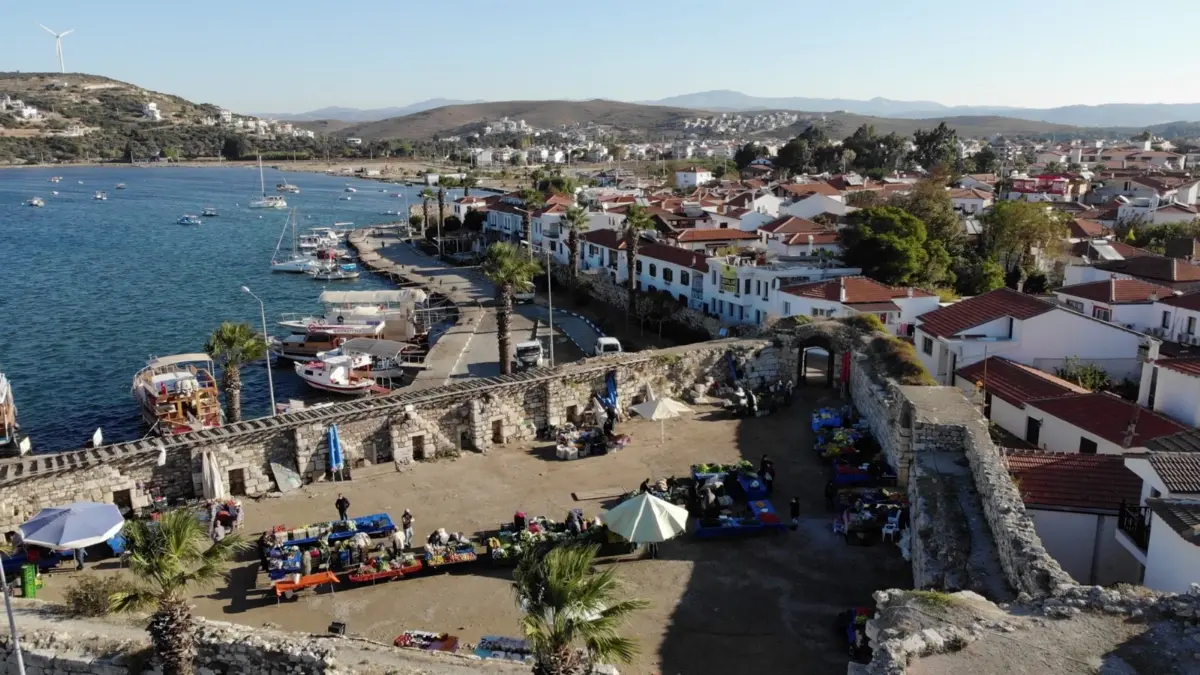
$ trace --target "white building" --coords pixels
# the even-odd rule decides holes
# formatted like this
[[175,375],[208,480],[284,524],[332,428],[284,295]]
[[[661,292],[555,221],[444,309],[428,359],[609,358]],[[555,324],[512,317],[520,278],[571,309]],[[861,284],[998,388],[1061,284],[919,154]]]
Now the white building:
[[918,356],[932,376],[941,384],[950,384],[957,369],[991,356],[1001,356],[1049,372],[1064,365],[1069,358],[1099,365],[1115,380],[1140,377],[1142,358],[1157,358],[1159,341],[1114,324],[1103,322],[1015,290],[1003,288],[943,307],[918,317],[914,338]]
[[1125,467],[1123,458],[1114,456],[1066,454],[1024,450],[1006,450],[1005,458],[1010,474],[1019,485],[1026,510],[1045,549],[1074,579],[1083,584],[1108,585],[1121,582],[1137,584],[1140,580],[1139,562],[1115,539],[1122,504],[1136,501],[1141,485],[1140,478]]
[[352,146],[361,146],[363,142],[361,138],[351,137],[346,139],[346,144]]
[[950,198],[956,210],[965,214],[978,214],[991,207],[994,202],[994,195],[990,192],[975,188],[960,188],[949,190]]
[[705,185],[713,181],[713,176],[711,171],[694,166],[684,170],[676,171],[675,176],[675,186],[681,189],[687,189],[694,188]]
[[1116,323],[1139,332],[1146,333],[1163,325],[1162,310],[1156,309],[1156,301],[1173,297],[1174,292],[1166,287],[1134,279],[1118,279],[1114,277],[1107,280],[1065,286],[1054,291],[1059,303],[1075,311],[1100,320]]
[[806,219],[788,215],[784,215],[759,226],[757,232],[762,242],[767,245],[768,249],[782,256],[812,256],[824,251],[834,255],[841,251],[840,234],[836,227],[822,225]]
[[162,117],[161,112],[158,108],[156,102],[150,101],[152,102],[146,102],[143,107],[143,116],[147,119],[153,121],[161,121]]
[[937,295],[913,287],[895,288],[866,277],[856,276],[840,276],[834,279],[787,286],[780,289],[783,294],[780,316],[804,316],[814,318],[836,318],[867,314],[875,315],[893,335],[909,336],[916,317],[939,307],[939,299]]
[[1121,515],[1116,539],[1142,566],[1142,584],[1152,589],[1166,592],[1187,593],[1192,583],[1200,582],[1200,445],[1197,441],[1197,430],[1193,429],[1151,443],[1147,454],[1125,456],[1125,465],[1142,479],[1141,500],[1136,504],[1127,504]]

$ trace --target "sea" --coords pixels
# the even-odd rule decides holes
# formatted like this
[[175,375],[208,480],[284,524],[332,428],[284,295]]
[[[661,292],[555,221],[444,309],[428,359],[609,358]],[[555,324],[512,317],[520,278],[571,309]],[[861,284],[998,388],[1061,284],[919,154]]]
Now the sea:
[[[270,334],[287,335],[274,321],[284,312],[317,312],[322,289],[373,290],[389,288],[387,280],[366,273],[354,281],[318,282],[305,275],[271,273],[269,264],[288,220],[290,210],[248,209],[248,203],[261,195],[258,168],[127,167],[25,168],[0,170],[0,369],[11,381],[21,427],[39,453],[83,447],[100,428],[104,444],[137,439],[145,434],[137,404],[130,391],[133,376],[149,358],[202,351],[206,337],[223,321],[246,322],[261,331],[259,303],[240,289],[248,286],[265,304]],[[265,169],[268,195],[284,180],[300,188],[300,194],[285,194],[289,207],[296,207],[298,232],[339,222],[361,227],[404,220],[408,205],[418,204],[421,187],[302,172],[285,172]],[[243,368],[243,417],[268,415],[270,408],[265,362]],[[277,402],[328,400],[299,381],[287,361],[273,367]],[[220,212],[197,227],[176,224],[182,214],[198,214],[207,206]],[[42,209],[25,205],[35,195],[46,201]],[[107,191],[107,201],[94,200],[96,191]],[[290,251],[290,231],[284,238],[284,248]],[[462,194],[448,191],[447,201]]]

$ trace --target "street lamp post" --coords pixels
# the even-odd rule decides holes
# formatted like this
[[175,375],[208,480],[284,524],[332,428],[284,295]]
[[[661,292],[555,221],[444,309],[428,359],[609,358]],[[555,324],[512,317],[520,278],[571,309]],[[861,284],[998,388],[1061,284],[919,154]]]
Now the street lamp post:
[[[276,405],[272,369],[270,361],[270,356],[268,351],[267,360],[267,370],[270,400],[270,416],[276,416]],[[241,286],[242,291],[248,294],[260,304],[260,313],[262,324],[264,341],[267,341],[268,331],[267,322],[265,316],[265,306],[262,300],[257,296],[246,286]]]
[[4,601],[13,643],[13,649],[16,655],[17,667],[18,675],[25,675],[25,670],[22,653],[14,616],[11,605],[9,588],[6,576],[3,569],[3,565],[0,563],[0,591],[4,596]]
[[550,249],[547,246],[546,253],[547,262],[546,266],[547,280],[549,339],[549,364],[552,368],[555,364],[554,353],[553,316],[552,285],[552,278],[551,255]]

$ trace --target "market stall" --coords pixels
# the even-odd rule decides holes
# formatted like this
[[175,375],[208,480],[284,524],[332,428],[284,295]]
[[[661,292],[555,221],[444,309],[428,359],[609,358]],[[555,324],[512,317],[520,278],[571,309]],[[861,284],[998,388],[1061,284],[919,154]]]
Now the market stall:
[[350,569],[368,561],[368,549],[373,548],[371,539],[395,533],[396,527],[388,514],[382,513],[341,521],[329,521],[292,529],[277,525],[267,538],[268,577],[275,580],[290,574],[308,574],[323,569],[339,571]]
[[445,633],[438,633],[409,630],[396,637],[393,643],[396,647],[453,653],[458,651],[459,638]]
[[384,554],[369,558],[347,573],[347,577],[351,582],[358,583],[376,582],[407,577],[417,573],[424,569],[423,561],[410,553],[406,553],[394,558]]
[[568,460],[578,459],[596,455],[603,455],[626,447],[631,440],[629,436],[624,434],[606,434],[603,428],[598,426],[582,428],[569,423],[557,429],[556,440],[556,455],[559,459]]
[[340,579],[333,573],[327,571],[308,575],[293,575],[289,578],[280,581],[274,584],[274,588],[278,605],[281,597],[293,598],[301,590],[329,584],[330,591],[334,593],[334,587]]
[[741,515],[725,514],[698,519],[692,534],[697,538],[703,539],[752,536],[767,533],[780,533],[786,530],[786,526],[779,517],[770,501],[763,499],[748,501],[748,511]]
[[740,486],[739,498],[749,500],[766,498],[768,494],[766,485],[752,464],[747,459],[735,464],[698,464],[691,467],[692,478],[698,483],[715,479],[728,483],[731,477]]
[[529,664],[533,663],[533,655],[532,648],[525,639],[496,636],[483,636],[474,649],[474,655],[484,659],[496,659]]

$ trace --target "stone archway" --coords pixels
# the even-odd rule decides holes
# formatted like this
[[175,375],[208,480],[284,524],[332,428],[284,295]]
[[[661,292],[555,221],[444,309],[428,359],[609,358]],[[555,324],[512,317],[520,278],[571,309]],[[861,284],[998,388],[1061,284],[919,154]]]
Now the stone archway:
[[[795,345],[799,349],[797,382],[802,385],[810,385],[810,378],[815,370],[824,370],[824,387],[835,387],[834,370],[835,360],[838,354],[834,348],[833,341],[826,336],[818,333],[805,338]],[[818,349],[824,351],[823,357],[811,350]]]

